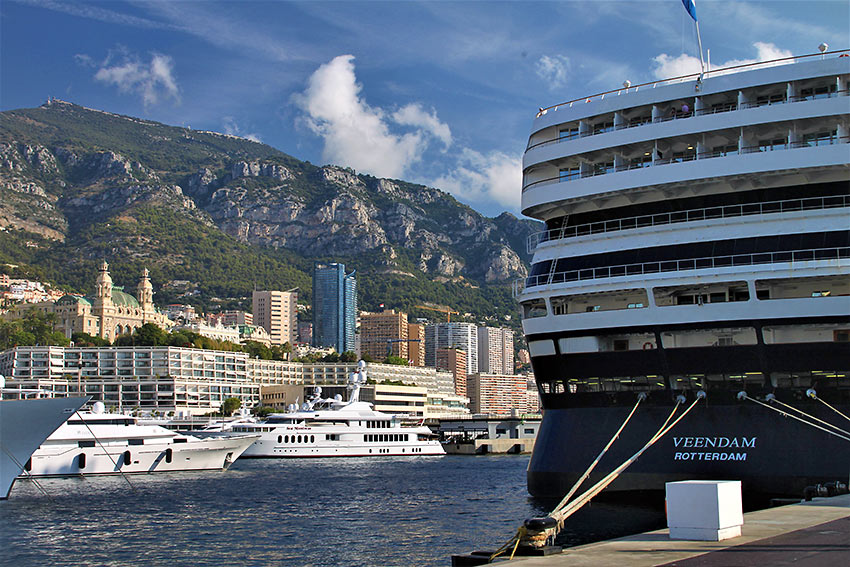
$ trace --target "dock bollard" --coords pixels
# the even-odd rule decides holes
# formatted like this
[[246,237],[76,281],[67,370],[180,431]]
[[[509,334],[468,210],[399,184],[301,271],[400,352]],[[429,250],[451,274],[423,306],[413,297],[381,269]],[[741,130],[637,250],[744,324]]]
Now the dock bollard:
[[557,534],[558,522],[555,518],[547,517],[530,518],[524,522],[525,532],[522,537],[517,552],[522,555],[524,551],[531,551],[535,554],[547,555],[560,552],[562,548],[552,545]]

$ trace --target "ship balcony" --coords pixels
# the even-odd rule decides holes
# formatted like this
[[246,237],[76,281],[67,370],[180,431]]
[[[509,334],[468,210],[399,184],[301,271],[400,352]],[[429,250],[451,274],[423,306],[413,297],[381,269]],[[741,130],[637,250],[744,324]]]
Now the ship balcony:
[[[803,96],[781,96],[778,100],[771,97],[759,98],[750,102],[722,102],[692,111],[681,111],[673,105],[658,116],[641,118],[624,119],[620,122],[604,122],[580,128],[586,120],[551,126],[532,135],[523,158],[523,170],[555,159],[608,148],[636,144],[644,141],[683,135],[708,133],[719,129],[748,127],[786,121],[796,121],[829,116],[839,116],[846,112],[847,102],[846,97],[850,96],[850,89]],[[632,109],[632,114],[643,115],[651,111],[653,104],[644,110]]]
[[665,227],[682,223],[709,221],[714,222],[724,219],[730,220],[742,217],[784,214],[805,211],[817,211],[838,208],[850,208],[850,195],[834,195],[830,196],[805,198],[707,207],[621,218],[562,227],[533,233],[527,238],[527,250],[530,255],[542,247],[563,245],[565,240],[593,236],[605,238],[621,231]]
[[831,267],[846,270],[850,265],[850,246],[826,248],[765,252],[638,263],[562,271],[556,269],[558,262],[552,261],[548,264],[550,269],[544,273],[530,275],[513,283],[513,295],[520,300],[534,292],[552,290],[571,284],[586,282],[605,283],[604,280],[639,282],[649,278],[656,279],[660,276],[689,272],[693,276],[735,274],[742,278],[745,272],[758,273],[763,270],[776,271],[792,268],[797,271],[814,270],[825,267]]
[[[784,140],[774,143],[737,147],[733,150],[698,152],[695,145],[682,141],[682,151],[664,159],[617,164],[615,160],[595,163],[591,166],[562,167],[552,165],[537,172],[538,177],[525,176],[522,198],[522,214],[536,218],[545,218],[544,212],[558,207],[580,202],[602,195],[610,196],[615,193],[642,191],[666,186],[697,185],[703,180],[716,180],[739,178],[743,176],[761,176],[771,178],[797,171],[847,168],[847,146],[850,142],[850,136],[830,135],[789,142]],[[646,153],[653,153],[648,147]]]

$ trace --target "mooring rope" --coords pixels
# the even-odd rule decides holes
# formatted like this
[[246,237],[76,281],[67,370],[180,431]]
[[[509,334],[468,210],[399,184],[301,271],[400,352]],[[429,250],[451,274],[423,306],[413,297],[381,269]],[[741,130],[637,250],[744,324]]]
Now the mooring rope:
[[824,400],[818,397],[816,392],[813,388],[806,391],[806,395],[825,405],[825,406],[842,417],[846,420],[850,421],[850,417],[849,417],[837,409],[832,406]]
[[754,398],[749,397],[744,391],[738,393],[738,398],[744,400],[749,400],[770,410],[777,412],[781,415],[792,418],[805,424],[840,438],[846,441],[850,441],[850,437],[845,436],[803,419],[799,417],[779,409]]
[[[627,417],[612,437],[593,462],[575,483],[567,494],[555,508],[556,510],[566,504],[571,498],[581,485],[589,476],[601,459],[617,439],[634,414],[640,404],[646,397],[646,393],[641,393],[638,397],[637,401],[630,412]],[[674,409],[678,406],[678,401]]]
[[75,415],[77,415],[88,430],[96,442],[104,452],[113,464],[118,471],[120,475],[124,478],[132,490],[135,491],[134,485],[132,484],[127,476],[112,457],[112,456],[106,449],[98,438],[94,433],[88,424],[79,413],[78,411],[75,411]]
[[14,455],[3,446],[3,451],[25,474],[28,480],[32,481],[39,491],[45,496],[52,502],[55,502],[51,495],[47,492],[30,472],[26,470],[26,466],[19,461]]
[[705,395],[701,393],[684,412],[671,423],[669,423],[679,406],[684,400],[683,396],[678,397],[676,404],[664,424],[648,442],[635,454],[592,487],[560,510],[556,509],[549,515],[557,520],[560,528],[565,520],[587,502],[609,485],[647,450],[659,440],[686,416]]
[[568,502],[569,498],[586,478],[620,434],[645,396],[640,397],[627,418],[597,458],[565,497],[545,519],[555,524],[551,527],[542,527],[538,529],[531,529],[525,526],[521,526],[513,537],[489,557],[490,562],[512,547],[511,560],[522,541],[540,548],[551,537],[555,536],[563,527],[564,521],[610,484],[645,452],[683,419],[699,401],[705,397],[705,393],[700,391],[696,398],[680,416],[670,423],[676,413],[678,408],[685,400],[684,396],[678,396],[672,411],[659,429],[640,450],[585,492],[573,500]]
[[804,411],[794,407],[779,400],[774,396],[772,397],[768,396],[768,401],[779,405],[796,412],[806,418],[822,424],[835,430],[847,436],[850,436],[850,432],[847,431],[833,424],[809,414]]

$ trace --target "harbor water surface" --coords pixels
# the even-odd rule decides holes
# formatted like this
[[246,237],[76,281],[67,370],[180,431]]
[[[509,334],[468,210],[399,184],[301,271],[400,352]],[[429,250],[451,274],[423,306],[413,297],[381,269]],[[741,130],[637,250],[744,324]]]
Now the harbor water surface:
[[[0,502],[0,565],[140,565],[449,566],[451,556],[479,549],[495,549],[508,540],[526,518],[546,514],[554,503],[530,499],[525,487],[526,455],[505,456],[278,460],[238,460],[229,471],[80,479],[42,479],[37,486],[28,480],[16,483],[8,500]],[[661,527],[664,521],[663,510],[644,505],[593,503],[568,521],[558,543],[575,545]]]

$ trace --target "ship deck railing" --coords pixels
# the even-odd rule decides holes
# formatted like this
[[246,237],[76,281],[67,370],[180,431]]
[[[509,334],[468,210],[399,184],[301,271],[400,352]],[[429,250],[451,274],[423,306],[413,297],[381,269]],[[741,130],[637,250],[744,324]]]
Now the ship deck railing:
[[772,67],[806,61],[816,58],[824,59],[828,57],[847,57],[850,49],[820,53],[816,53],[800,56],[794,56],[733,66],[711,70],[702,73],[698,72],[671,78],[634,85],[629,84],[622,87],[546,107],[538,109],[537,118],[552,111],[556,111],[564,107],[571,108],[575,105],[595,102],[603,100],[607,97],[616,96],[645,89],[652,89],[658,86],[701,80],[705,78],[748,70]]
[[535,148],[598,135],[647,125],[661,123],[700,116],[704,116],[781,104],[801,102],[831,98],[850,96],[850,89],[802,96],[796,96],[779,100],[752,101],[740,103],[731,103],[704,108],[686,112],[676,112],[662,116],[657,116],[653,118],[637,119],[607,128],[593,129],[583,132],[573,132],[527,145],[526,151]]
[[801,250],[768,252],[731,255],[629,264],[563,271],[557,272],[553,270],[545,274],[529,276],[523,279],[521,284],[514,284],[515,295],[531,287],[605,278],[646,275],[667,272],[685,271],[782,263],[791,263],[809,261],[836,260],[850,259],[850,246]]
[[567,182],[614,173],[677,163],[683,163],[698,160],[717,158],[764,152],[833,145],[850,143],[850,136],[843,136],[831,135],[820,138],[794,141],[787,143],[751,146],[746,146],[736,150],[697,152],[671,158],[661,158],[633,163],[627,163],[614,166],[607,165],[583,172],[564,174],[537,180],[523,185],[522,191],[524,192],[532,187]]
[[537,232],[528,237],[527,248],[529,254],[533,253],[540,244],[578,237],[633,229],[668,225],[678,223],[756,215],[850,207],[850,195],[832,195],[834,196],[802,198],[774,201],[726,205],[628,217],[569,226]]

